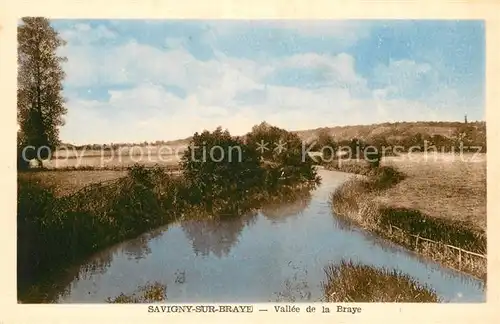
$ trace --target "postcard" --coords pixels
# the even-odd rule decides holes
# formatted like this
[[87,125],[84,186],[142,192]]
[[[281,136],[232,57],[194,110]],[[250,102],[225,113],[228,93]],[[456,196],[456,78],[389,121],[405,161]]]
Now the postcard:
[[442,3],[442,9],[423,9],[416,17],[411,4],[395,3],[393,16],[380,13],[391,4],[370,3],[377,11],[369,15],[362,1],[342,15],[323,16],[338,6],[318,2],[327,12],[294,3],[297,11],[270,1],[252,12],[250,4],[204,4],[191,15],[160,10],[190,7],[166,2],[125,3],[121,9],[103,3],[75,4],[83,11],[49,2],[32,10],[25,4],[7,11],[0,33],[6,40],[3,83],[11,96],[5,101],[5,137],[16,135],[16,156],[6,168],[5,196],[12,247],[9,312],[0,323],[68,318],[73,311],[80,320],[106,317],[127,321],[163,321],[220,320],[274,321],[295,316],[301,321],[371,321],[387,317],[419,321],[493,320],[495,239],[491,231],[495,210],[495,150],[490,144],[499,136],[489,94],[494,46],[492,40],[499,31],[486,7],[478,2]]

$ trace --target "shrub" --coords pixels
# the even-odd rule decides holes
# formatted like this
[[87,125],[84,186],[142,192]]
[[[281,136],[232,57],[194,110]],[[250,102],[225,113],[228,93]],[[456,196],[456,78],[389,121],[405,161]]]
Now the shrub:
[[223,131],[220,127],[211,133],[205,130],[202,134],[195,133],[189,145],[182,158],[181,163],[183,171],[183,175],[189,183],[193,185],[192,189],[195,196],[206,204],[211,205],[214,197],[225,197],[230,196],[236,199],[244,194],[249,190],[261,187],[263,181],[264,171],[261,167],[259,158],[256,151],[250,148],[240,140],[232,137],[228,131]]
[[[264,122],[259,125],[254,126],[251,132],[246,135],[246,141],[250,148],[254,150],[258,155],[266,164],[268,175],[268,184],[271,186],[275,185],[279,178],[284,178],[289,183],[317,180],[317,174],[314,166],[314,162],[308,154],[302,155],[302,142],[298,135],[268,124]],[[267,144],[263,148],[262,144]]]

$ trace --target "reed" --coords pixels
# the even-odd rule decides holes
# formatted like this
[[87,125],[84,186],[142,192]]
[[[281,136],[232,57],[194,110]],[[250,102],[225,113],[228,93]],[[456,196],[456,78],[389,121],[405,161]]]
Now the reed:
[[351,261],[342,260],[339,264],[332,264],[325,267],[326,280],[323,284],[324,299],[328,302],[436,302],[440,302],[440,300],[435,292],[430,288],[417,282],[412,278],[394,269],[379,268],[367,265],[356,264]]

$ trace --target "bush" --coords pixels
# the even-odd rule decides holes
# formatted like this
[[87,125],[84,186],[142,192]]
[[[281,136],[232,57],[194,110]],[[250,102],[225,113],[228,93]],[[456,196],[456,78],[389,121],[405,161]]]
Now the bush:
[[187,181],[193,185],[193,193],[200,202],[211,205],[215,197],[232,197],[237,199],[243,195],[249,190],[262,187],[264,176],[264,170],[261,165],[257,152],[241,141],[231,136],[228,131],[223,131],[220,127],[211,133],[205,130],[202,134],[195,133],[189,145],[182,158],[181,162],[183,174]]
[[[254,126],[251,132],[247,134],[246,141],[250,148],[257,152],[260,158],[266,165],[268,173],[268,184],[271,186],[275,185],[279,178],[285,179],[289,183],[294,183],[306,181],[313,181],[317,180],[317,174],[314,166],[314,162],[308,154],[302,155],[302,142],[298,135],[268,124],[264,122],[259,125]],[[262,144],[267,144],[263,148]]]
[[29,169],[30,165],[28,160],[23,157],[22,150],[19,146],[17,149],[17,170],[19,171],[23,171]]
[[40,182],[27,181],[18,177],[17,204],[17,223],[18,249],[17,258],[18,280],[22,280],[34,276],[37,272],[37,268],[43,263],[45,252],[39,249],[44,245],[46,239],[50,238],[51,232],[44,232],[46,228],[50,226],[51,222],[50,216],[56,199],[52,190],[48,188],[43,187]]
[[[195,215],[202,217],[218,217],[222,215],[238,216],[245,212],[257,207],[275,194],[289,195],[286,189],[302,182],[310,183],[318,177],[310,160],[301,161],[301,143],[297,136],[276,128],[271,129],[290,145],[285,154],[272,156],[269,161],[263,161],[255,147],[219,128],[211,133],[207,131],[194,135],[181,161],[182,175],[174,177],[161,167],[147,168],[142,165],[133,165],[126,176],[111,182],[90,185],[71,195],[56,198],[52,191],[38,182],[29,182],[19,177],[18,192],[18,279],[28,285],[51,271],[114,243],[130,238],[179,218]],[[270,135],[265,132],[259,134]]]
[[[111,183],[90,185],[71,195],[57,198],[51,189],[45,187],[40,183],[18,177],[18,209],[17,213],[18,225],[18,279],[27,284],[38,279],[42,274],[46,274],[59,265],[73,261],[106,246],[134,236],[170,221],[175,217],[175,213],[166,213],[164,208],[168,199],[173,200],[175,182],[164,171],[153,169],[149,170],[142,167],[133,167],[127,176]],[[157,189],[162,188],[162,195]]]

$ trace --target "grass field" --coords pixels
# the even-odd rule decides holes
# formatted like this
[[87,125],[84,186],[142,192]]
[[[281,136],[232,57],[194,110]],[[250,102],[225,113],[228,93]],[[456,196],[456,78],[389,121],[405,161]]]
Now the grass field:
[[471,154],[462,158],[448,154],[439,155],[435,160],[433,156],[426,157],[422,154],[417,154],[409,158],[389,157],[383,160],[382,164],[395,167],[406,175],[405,179],[378,195],[377,200],[388,207],[399,208],[416,209],[428,216],[468,222],[471,226],[479,230],[486,230],[486,155],[482,154],[473,158]]
[[62,147],[52,154],[54,158],[68,158],[89,157],[114,156],[136,156],[141,155],[145,156],[150,155],[155,156],[164,155],[181,154],[186,148],[188,144],[187,140],[180,140],[183,142],[179,144],[151,145],[136,145],[119,147],[111,150],[99,149],[77,149],[72,147],[64,148]]
[[[339,170],[360,173],[367,177],[353,179],[343,184],[332,193],[331,200],[334,213],[347,218],[368,230],[453,268],[472,274],[479,278],[486,279],[487,263],[485,258],[459,252],[446,246],[449,245],[479,254],[486,254],[486,155],[480,155],[472,159],[472,155],[461,157],[448,154],[441,155],[436,158],[415,154],[410,157],[406,156],[387,158],[383,159],[381,168],[370,170],[364,161],[346,163]],[[422,239],[418,245],[418,237],[432,240],[437,244]],[[393,225],[403,231],[393,231]]]
[[[179,155],[175,154],[163,155],[156,155],[152,153],[148,156],[146,150],[142,155],[126,154],[132,152],[126,151],[124,147],[121,155],[101,155],[101,151],[96,150],[76,151],[69,151],[68,155],[64,152],[59,151],[54,155],[59,157],[43,161],[43,165],[46,170],[39,170],[33,169],[27,172],[19,172],[20,177],[42,183],[46,186],[53,188],[56,195],[60,196],[73,193],[90,184],[100,182],[112,180],[125,176],[127,169],[135,164],[140,164],[149,167],[159,165],[173,169],[177,167],[179,162]],[[159,152],[154,147],[150,152]]]
[[60,168],[83,167],[107,168],[114,167],[128,167],[138,163],[148,166],[152,166],[156,164],[169,166],[178,164],[180,160],[179,156],[175,154],[163,155],[153,155],[149,156],[145,154],[143,155],[130,155],[126,154],[124,155],[118,156],[84,155],[80,157],[64,158],[61,157],[56,159],[47,160],[43,163],[45,168],[54,169]]
[[92,170],[79,170],[77,171],[47,171],[25,172],[19,173],[19,176],[30,181],[42,183],[43,185],[54,189],[55,195],[60,196],[71,194],[93,183],[108,181],[120,178],[126,175],[128,171],[116,171],[100,170],[96,171]]

